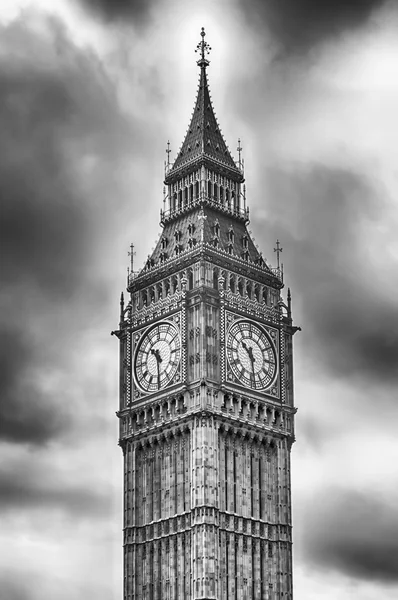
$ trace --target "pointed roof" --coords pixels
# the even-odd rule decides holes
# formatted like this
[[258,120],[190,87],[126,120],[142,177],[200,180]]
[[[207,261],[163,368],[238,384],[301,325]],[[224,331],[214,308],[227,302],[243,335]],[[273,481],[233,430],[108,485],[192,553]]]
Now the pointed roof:
[[201,58],[197,63],[201,68],[197,96],[189,127],[182,145],[173,165],[166,175],[166,183],[172,179],[176,172],[194,162],[207,159],[216,164],[231,169],[243,180],[242,174],[231,155],[222,134],[215,115],[210,96],[206,70],[209,62],[205,57],[205,52],[210,49],[204,39],[204,30],[202,27],[202,41],[198,45],[197,49],[201,51]]

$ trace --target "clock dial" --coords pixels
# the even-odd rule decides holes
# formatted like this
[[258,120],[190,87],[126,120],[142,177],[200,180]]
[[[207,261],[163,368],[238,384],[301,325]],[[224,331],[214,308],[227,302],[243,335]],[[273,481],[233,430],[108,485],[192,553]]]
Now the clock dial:
[[181,350],[180,337],[177,328],[172,324],[168,322],[163,322],[155,325],[146,332],[140,341],[135,354],[134,363],[134,372],[137,385],[145,392],[154,392],[163,388],[169,384],[176,374],[180,362]]
[[241,320],[235,322],[229,329],[227,337],[227,356],[230,367],[233,373],[242,385],[250,387],[257,390],[262,390],[270,387],[276,377],[277,369],[276,351],[274,345],[266,331],[250,321]]

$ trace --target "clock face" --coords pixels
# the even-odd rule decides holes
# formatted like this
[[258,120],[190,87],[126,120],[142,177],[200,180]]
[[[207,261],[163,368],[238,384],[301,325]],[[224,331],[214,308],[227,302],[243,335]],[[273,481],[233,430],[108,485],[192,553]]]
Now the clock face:
[[232,324],[227,335],[227,356],[230,367],[233,373],[242,385],[258,390],[263,390],[271,386],[276,376],[277,368],[276,352],[274,345],[266,331],[259,326],[249,321],[239,320]]
[[167,386],[175,376],[180,362],[181,350],[180,337],[179,332],[175,326],[168,322],[163,322],[155,325],[148,330],[141,339],[136,350],[134,360],[134,372],[137,385],[145,392],[149,393],[157,391]]

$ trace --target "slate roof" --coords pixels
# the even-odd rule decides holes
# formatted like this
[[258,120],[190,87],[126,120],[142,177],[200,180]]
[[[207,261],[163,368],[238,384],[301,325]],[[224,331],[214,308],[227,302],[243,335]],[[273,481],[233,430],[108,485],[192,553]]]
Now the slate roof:
[[167,174],[165,180],[166,184],[174,177],[181,168],[185,167],[199,159],[207,159],[217,164],[232,169],[236,174],[242,175],[231,155],[224,139],[217,121],[211,101],[206,71],[206,67],[202,64],[197,95],[197,96],[189,127],[182,145],[173,165]]
[[[228,252],[228,247],[232,244],[231,258],[244,258],[253,263],[257,263],[261,257],[243,221],[238,219],[231,214],[221,212],[209,206],[203,206],[203,212],[205,216],[204,222],[203,241],[208,244],[213,245],[219,249]],[[179,217],[167,223],[164,228],[161,236],[150,258],[152,266],[160,264],[162,252],[166,253],[166,260],[176,256],[176,246],[181,252],[190,248],[189,242],[190,238],[194,247],[202,242],[202,219],[199,218],[202,208],[198,206],[191,211],[182,213]],[[233,234],[233,241],[231,241],[231,230]],[[214,243],[218,239],[217,247]],[[266,265],[262,266],[267,269]]]

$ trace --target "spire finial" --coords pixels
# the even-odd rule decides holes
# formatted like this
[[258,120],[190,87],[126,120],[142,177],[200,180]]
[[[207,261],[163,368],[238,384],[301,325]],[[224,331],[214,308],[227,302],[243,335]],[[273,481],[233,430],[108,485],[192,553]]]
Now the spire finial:
[[212,50],[208,43],[204,39],[206,34],[203,26],[201,30],[201,35],[202,39],[197,45],[195,52],[200,52],[201,56],[200,60],[197,61],[198,66],[205,68],[209,65],[209,61],[205,58],[205,54],[210,54],[208,53]]
[[283,248],[280,247],[280,242],[277,238],[276,244],[276,248],[274,248],[274,252],[278,253],[277,254],[277,265],[278,271],[280,268],[280,253],[282,252]]
[[130,271],[132,275],[134,272],[134,257],[136,253],[134,249],[135,248],[133,243],[131,243],[130,246],[130,252],[129,250],[128,255],[130,258]]
[[243,168],[243,163],[241,155],[243,149],[241,145],[241,141],[239,137],[238,139],[238,144],[237,148],[238,154],[238,162],[239,168],[242,172]]

